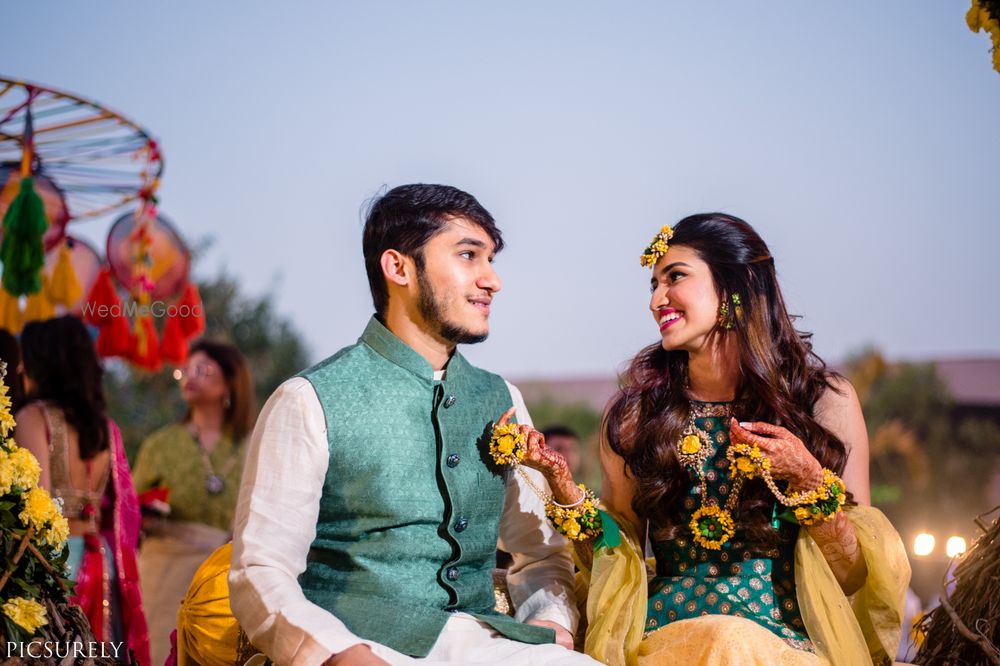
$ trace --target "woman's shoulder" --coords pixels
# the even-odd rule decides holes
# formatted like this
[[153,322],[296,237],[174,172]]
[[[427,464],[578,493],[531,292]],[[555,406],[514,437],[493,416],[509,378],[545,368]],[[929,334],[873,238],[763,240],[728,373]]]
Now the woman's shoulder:
[[858,428],[864,429],[864,420],[859,398],[857,392],[851,382],[840,374],[830,374],[827,378],[827,386],[822,392],[815,405],[814,414],[817,421],[824,427],[842,439],[848,438],[855,439],[855,435]]
[[18,423],[23,418],[43,418],[46,407],[46,403],[41,400],[35,399],[21,406],[14,415]]
[[842,375],[835,373],[830,373],[825,378],[826,386],[819,395],[815,407],[815,412],[818,416],[822,413],[833,413],[843,410],[849,410],[859,403],[858,394],[850,380]]
[[20,430],[41,428],[47,430],[49,418],[47,411],[53,409],[59,409],[41,400],[34,400],[20,407],[14,417],[15,422]]

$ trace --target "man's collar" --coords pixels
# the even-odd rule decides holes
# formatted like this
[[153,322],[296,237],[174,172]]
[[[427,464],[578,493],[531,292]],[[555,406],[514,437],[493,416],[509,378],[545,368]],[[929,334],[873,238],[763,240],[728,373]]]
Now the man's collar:
[[[428,381],[434,381],[434,370],[432,365],[421,355],[382,324],[376,316],[372,316],[359,341],[365,343],[379,354],[391,362]],[[445,368],[451,371],[444,375],[454,374],[454,370],[464,362],[461,356],[456,350]]]

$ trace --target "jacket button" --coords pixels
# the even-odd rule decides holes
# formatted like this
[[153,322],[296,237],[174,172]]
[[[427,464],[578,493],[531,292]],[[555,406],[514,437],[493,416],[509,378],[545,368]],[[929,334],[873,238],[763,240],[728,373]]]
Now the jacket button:
[[457,466],[460,462],[461,458],[459,454],[454,453],[449,455],[446,459],[446,464],[449,468],[453,468]]
[[446,570],[446,576],[447,580],[454,582],[460,578],[460,573],[458,569],[454,567],[451,567]]
[[466,518],[461,518],[455,523],[454,527],[455,531],[460,533],[467,529],[469,522]]
[[457,399],[455,395],[448,395],[445,399],[443,404],[445,408],[449,408],[454,405]]

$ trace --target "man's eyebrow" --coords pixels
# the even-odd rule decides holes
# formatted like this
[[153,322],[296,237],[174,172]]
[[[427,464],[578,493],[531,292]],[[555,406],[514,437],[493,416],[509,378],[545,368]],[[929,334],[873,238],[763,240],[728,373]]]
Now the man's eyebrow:
[[469,245],[476,247],[485,249],[488,247],[486,243],[480,240],[473,238],[463,238],[455,243],[456,246]]

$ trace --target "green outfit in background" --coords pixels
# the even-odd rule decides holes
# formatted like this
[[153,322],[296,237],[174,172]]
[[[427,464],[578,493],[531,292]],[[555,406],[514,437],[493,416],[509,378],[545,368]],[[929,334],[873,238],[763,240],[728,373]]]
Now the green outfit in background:
[[211,495],[206,488],[207,469],[199,446],[184,424],[174,424],[158,430],[143,441],[133,471],[133,477],[137,493],[141,493],[160,485],[170,489],[169,501],[171,512],[168,519],[172,521],[189,521],[211,526],[227,532],[231,529],[242,469],[243,449],[237,450],[230,437],[223,435],[209,456],[214,472],[225,478],[222,493]]
[[[169,636],[176,626],[177,612],[198,567],[217,548],[229,540],[242,471],[245,447],[235,445],[230,437],[222,436],[209,456],[210,468],[206,463],[200,447],[185,425],[175,424],[156,431],[142,443],[133,471],[133,477],[138,494],[157,486],[169,488],[170,515],[152,526],[140,547],[138,563],[144,604],[148,621],[152,663],[162,664],[170,653]],[[214,494],[208,491],[208,476],[213,473],[224,479],[221,492]]]

